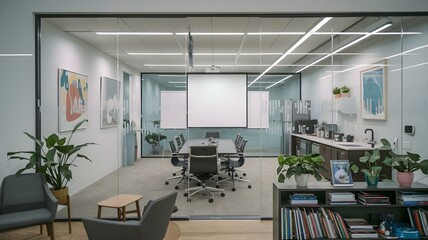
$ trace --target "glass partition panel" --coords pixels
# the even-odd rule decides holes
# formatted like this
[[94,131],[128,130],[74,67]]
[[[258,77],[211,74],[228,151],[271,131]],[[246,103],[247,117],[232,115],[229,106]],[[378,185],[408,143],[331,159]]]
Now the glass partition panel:
[[[428,127],[425,120],[428,119],[428,96],[426,92],[428,88],[428,82],[425,77],[428,73],[428,42],[427,38],[428,30],[428,16],[419,16],[417,17],[402,17],[403,40],[402,45],[402,55],[396,56],[397,62],[401,57],[402,65],[394,65],[389,68],[389,74],[395,76],[401,76],[402,80],[401,85],[401,98],[402,120],[401,125],[397,127],[397,137],[402,141],[398,140],[398,145],[395,150],[404,154],[408,152],[416,153],[420,155],[422,159],[428,159],[428,150],[426,142],[426,137],[428,134]],[[428,184],[428,178],[420,171],[415,171],[414,181]],[[398,94],[392,98],[400,98]],[[396,103],[392,106],[396,109]],[[405,131],[407,125],[408,131]]]

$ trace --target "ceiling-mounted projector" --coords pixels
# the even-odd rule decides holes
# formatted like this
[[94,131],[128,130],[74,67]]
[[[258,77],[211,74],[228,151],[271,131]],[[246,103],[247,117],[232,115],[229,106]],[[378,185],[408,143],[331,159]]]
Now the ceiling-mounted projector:
[[220,72],[220,67],[213,65],[211,66],[206,68],[206,73],[216,73]]

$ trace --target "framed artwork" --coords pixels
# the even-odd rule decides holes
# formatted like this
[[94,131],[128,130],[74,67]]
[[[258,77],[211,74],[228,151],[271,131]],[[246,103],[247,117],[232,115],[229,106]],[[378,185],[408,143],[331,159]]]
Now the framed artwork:
[[331,174],[332,172],[331,181],[333,186],[353,186],[353,184],[352,173],[351,173],[349,160],[332,160],[330,161],[331,167]]
[[[88,119],[88,77],[84,75],[67,70],[59,68],[58,71],[58,102],[59,132],[69,131],[73,129],[76,124],[85,119]],[[79,127],[81,128],[86,128],[89,123],[86,122]]]
[[362,119],[382,120],[386,120],[386,67],[381,66],[362,71],[360,79],[361,81],[361,109]]
[[120,101],[119,103],[120,97],[120,82],[114,79],[106,77],[102,77],[101,80],[100,90],[101,94],[101,105],[100,109],[101,119],[101,128],[115,127],[118,126],[119,119]]

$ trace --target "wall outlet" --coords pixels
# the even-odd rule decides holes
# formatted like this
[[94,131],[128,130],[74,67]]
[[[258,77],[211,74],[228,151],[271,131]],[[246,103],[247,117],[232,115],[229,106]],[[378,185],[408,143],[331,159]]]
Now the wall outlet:
[[398,146],[398,139],[396,136],[393,140],[393,146],[396,147]]
[[411,149],[411,142],[407,141],[403,141],[402,146],[403,149]]

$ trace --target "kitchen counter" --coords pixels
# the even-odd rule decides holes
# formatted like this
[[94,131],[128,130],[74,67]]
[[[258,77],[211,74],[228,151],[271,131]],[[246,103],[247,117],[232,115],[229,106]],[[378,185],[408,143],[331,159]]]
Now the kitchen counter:
[[[374,148],[371,148],[371,145],[367,143],[359,142],[337,142],[332,139],[327,139],[315,136],[310,135],[298,134],[292,134],[292,136],[298,137],[304,139],[314,142],[318,142],[318,143],[326,145],[340,149],[348,151],[373,150]],[[375,145],[375,148],[379,146]]]

